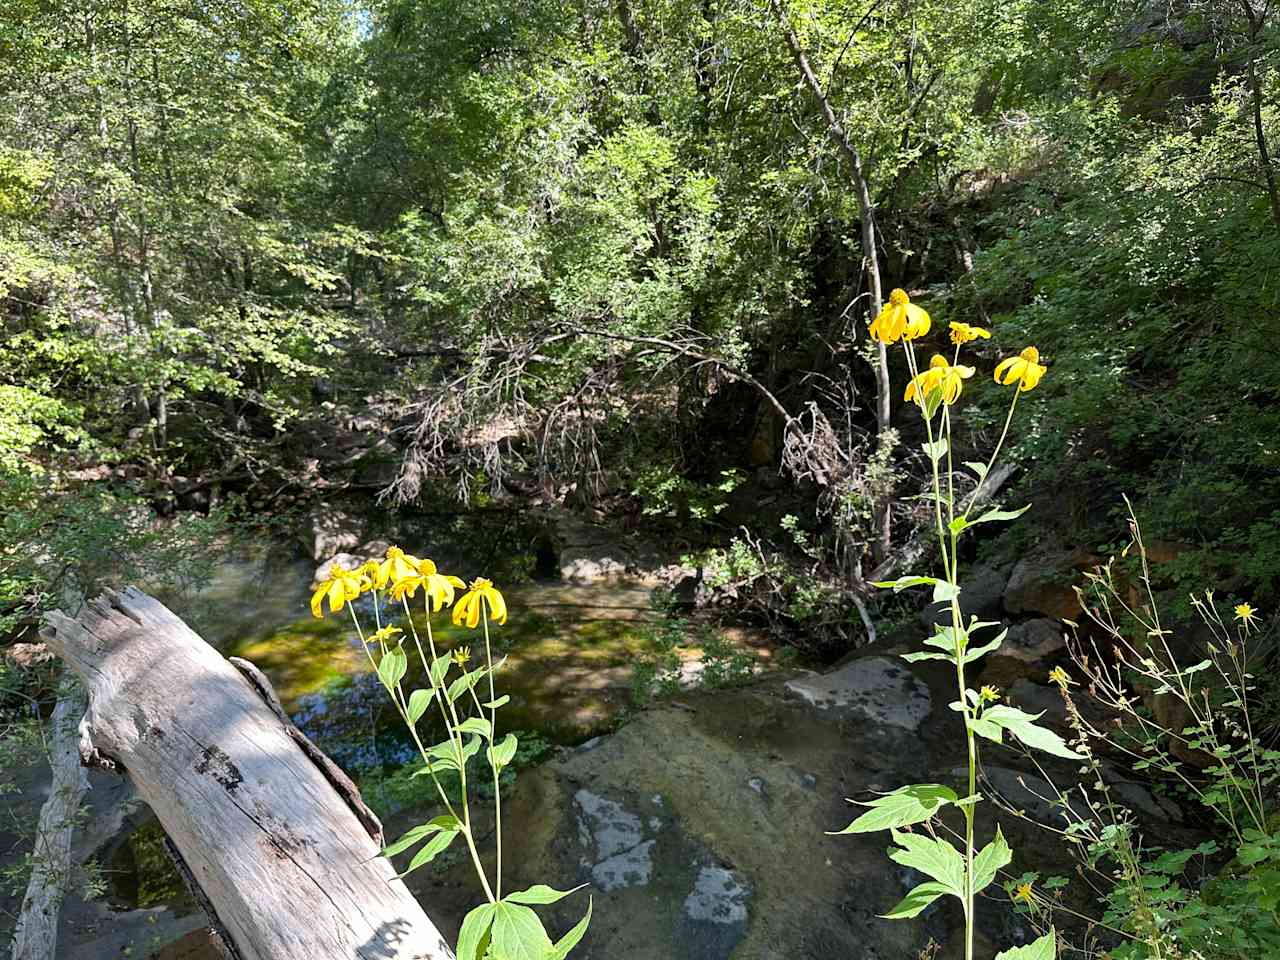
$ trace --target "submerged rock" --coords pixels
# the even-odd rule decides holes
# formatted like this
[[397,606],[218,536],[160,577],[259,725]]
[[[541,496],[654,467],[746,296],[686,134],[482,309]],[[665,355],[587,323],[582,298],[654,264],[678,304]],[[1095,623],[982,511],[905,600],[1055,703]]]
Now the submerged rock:
[[855,660],[832,673],[788,681],[787,688],[818,708],[851,711],[874,723],[883,723],[909,730],[916,730],[931,711],[931,700],[928,688],[900,663],[887,657],[868,657]]

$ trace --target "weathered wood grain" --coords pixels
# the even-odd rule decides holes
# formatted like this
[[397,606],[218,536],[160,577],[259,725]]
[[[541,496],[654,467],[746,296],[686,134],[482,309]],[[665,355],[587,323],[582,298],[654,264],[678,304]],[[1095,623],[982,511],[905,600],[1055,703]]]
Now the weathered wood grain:
[[154,598],[132,588],[99,596],[76,619],[53,613],[45,626],[44,639],[83,680],[90,698],[81,733],[81,753],[87,762],[112,763],[129,776],[152,809],[216,914],[216,921],[242,960],[452,960],[452,951],[370,838],[372,825],[352,811],[324,771],[301,749],[288,724],[246,677]]

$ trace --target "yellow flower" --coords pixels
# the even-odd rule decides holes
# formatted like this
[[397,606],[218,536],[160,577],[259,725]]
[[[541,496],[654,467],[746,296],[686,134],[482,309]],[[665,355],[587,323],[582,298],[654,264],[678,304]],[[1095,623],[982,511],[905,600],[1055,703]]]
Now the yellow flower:
[[997,701],[1001,695],[997,686],[984,685],[979,692],[979,700],[985,703]]
[[496,623],[505,624],[507,616],[507,608],[502,595],[489,580],[481,578],[473,581],[468,590],[458,601],[453,610],[452,621],[454,625],[460,625],[465,621],[467,628],[474,628],[480,623],[482,607],[487,605],[489,615]]
[[365,642],[368,644],[378,643],[379,644],[392,642],[396,636],[404,632],[399,628],[389,625],[383,627],[368,637]]
[[1038,383],[1048,368],[1039,363],[1039,353],[1036,347],[1030,346],[1022,351],[1018,357],[1007,358],[999,363],[994,370],[994,381],[1007,385],[1017,383],[1022,392],[1031,391]]
[[1241,622],[1246,628],[1255,626],[1257,610],[1247,603],[1243,603],[1234,607],[1235,619]]
[[452,656],[456,664],[460,667],[464,667],[471,660],[471,652],[470,647],[464,646],[453,651]]
[[391,592],[393,600],[401,600],[404,596],[413,597],[419,587],[424,588],[432,612],[436,612],[453,602],[455,588],[461,588],[466,584],[456,576],[439,574],[433,560],[425,559],[407,558],[413,561],[413,574],[396,580]]
[[367,578],[359,571],[350,571],[338,563],[331,563],[326,578],[315,590],[311,600],[311,610],[315,618],[323,618],[322,603],[327,597],[331,612],[339,612],[347,602],[355,599],[367,585]]
[[961,394],[964,380],[973,376],[975,368],[962,365],[951,365],[942,355],[934,355],[929,368],[910,381],[904,395],[904,400],[913,401],[923,408],[928,395],[936,389],[942,389],[944,404],[953,404]]
[[991,335],[987,329],[958,322],[951,322],[949,326],[950,330],[950,339],[953,344],[960,345],[974,340],[978,338],[990,339]]
[[930,328],[931,322],[929,314],[921,308],[911,303],[908,294],[901,289],[895,289],[891,292],[889,301],[871,325],[869,333],[873,338],[889,344],[904,338],[910,340],[926,334]]
[[1075,681],[1073,681],[1062,667],[1055,667],[1049,674],[1049,680],[1057,684],[1064,689],[1069,685],[1075,685]]
[[1029,905],[1034,904],[1034,896],[1031,882],[1018,884],[1011,898],[1016,902],[1023,902]]
[[401,548],[392,545],[386,552],[386,559],[379,565],[375,585],[377,589],[383,589],[389,582],[394,585],[407,577],[415,576],[417,572],[416,567],[418,562],[417,558],[405,554]]

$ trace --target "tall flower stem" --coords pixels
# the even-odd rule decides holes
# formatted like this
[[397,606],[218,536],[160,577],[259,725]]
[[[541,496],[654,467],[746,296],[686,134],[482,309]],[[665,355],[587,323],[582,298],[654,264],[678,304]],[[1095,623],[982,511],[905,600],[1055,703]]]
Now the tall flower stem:
[[493,747],[496,741],[496,697],[493,674],[493,664],[491,650],[488,612],[486,608],[482,613],[485,644],[486,663],[490,695],[490,742],[489,757],[494,783],[496,867],[495,876],[498,898],[501,899],[502,879],[502,830],[500,780],[498,766],[493,754]]

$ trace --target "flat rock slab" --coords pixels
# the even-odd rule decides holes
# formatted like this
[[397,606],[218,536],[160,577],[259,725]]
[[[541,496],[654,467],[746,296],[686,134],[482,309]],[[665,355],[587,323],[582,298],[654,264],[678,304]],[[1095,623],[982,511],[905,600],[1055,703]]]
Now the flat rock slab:
[[787,688],[820,709],[848,710],[873,722],[887,724],[913,731],[930,715],[931,700],[928,688],[903,665],[887,657],[868,657],[853,661],[832,673],[793,680],[787,683]]

